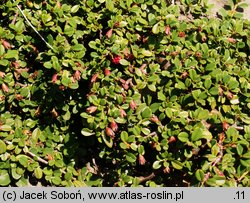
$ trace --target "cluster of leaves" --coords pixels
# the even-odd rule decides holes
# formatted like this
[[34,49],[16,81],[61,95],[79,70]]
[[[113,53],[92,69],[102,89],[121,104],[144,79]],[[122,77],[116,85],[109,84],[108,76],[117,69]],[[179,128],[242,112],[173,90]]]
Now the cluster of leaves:
[[100,0],[72,1],[68,0],[18,1],[5,0],[0,6],[0,113],[0,185],[26,186],[30,185],[83,186],[235,186],[249,186],[250,155],[249,150],[250,128],[250,71],[249,67],[250,29],[250,22],[241,18],[241,14],[236,11],[238,7],[244,7],[244,4],[231,4],[231,11],[221,10],[221,18],[208,19],[206,11],[210,8],[206,1],[181,0],[178,5],[170,5],[164,0]]

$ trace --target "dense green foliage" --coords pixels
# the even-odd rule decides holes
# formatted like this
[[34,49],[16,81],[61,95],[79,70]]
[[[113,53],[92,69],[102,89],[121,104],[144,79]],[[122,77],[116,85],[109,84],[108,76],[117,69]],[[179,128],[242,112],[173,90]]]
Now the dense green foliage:
[[179,5],[168,5],[165,0],[73,0],[34,0],[2,0],[0,8],[0,186],[50,185],[55,186],[211,186],[250,186],[249,174],[250,160],[249,144],[250,134],[250,71],[249,67],[250,31],[250,22],[241,18],[241,14],[235,11],[237,7],[244,7],[244,4],[230,4],[231,10],[222,10],[220,18],[207,19],[207,11],[210,7],[204,1],[182,0]]

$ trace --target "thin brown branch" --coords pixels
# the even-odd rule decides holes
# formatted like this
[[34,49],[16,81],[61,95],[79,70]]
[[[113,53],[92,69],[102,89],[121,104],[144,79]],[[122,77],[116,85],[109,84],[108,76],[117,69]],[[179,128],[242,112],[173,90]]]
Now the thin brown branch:
[[237,126],[235,122],[232,126],[233,127],[237,130],[244,130],[244,127],[240,126]]
[[39,157],[31,152],[30,153],[29,151],[25,153],[33,158],[36,157],[38,161],[47,165],[48,165],[48,161],[45,160],[40,157]]
[[154,175],[156,174],[152,173],[151,174],[145,177],[141,176],[140,178],[139,176],[139,182],[141,183],[152,179],[156,176]]
[[5,139],[5,143],[9,145],[13,144],[11,143],[13,142],[7,141]]
[[[11,24],[15,24],[16,20],[18,16],[18,12],[19,14],[18,10],[17,10],[13,19],[11,23]],[[20,5],[20,7],[21,7],[21,6]]]
[[217,158],[213,163],[212,166],[216,166],[221,160],[223,156],[223,147],[222,142],[224,141],[220,140],[218,144],[219,148],[219,154]]
[[239,183],[247,174],[248,176],[249,171],[247,171],[243,173],[237,180]]

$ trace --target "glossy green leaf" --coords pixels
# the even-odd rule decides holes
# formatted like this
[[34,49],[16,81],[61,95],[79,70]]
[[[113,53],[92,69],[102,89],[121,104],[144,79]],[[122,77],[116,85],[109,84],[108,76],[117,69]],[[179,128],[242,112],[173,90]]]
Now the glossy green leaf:
[[130,64],[129,61],[128,61],[125,59],[121,59],[119,62],[120,64],[124,66],[128,66]]
[[199,169],[195,172],[195,175],[198,181],[203,181],[204,177],[204,173],[203,170]]
[[18,51],[16,50],[7,50],[9,51],[5,54],[5,58],[8,59],[15,58],[17,61],[18,57]]
[[191,140],[194,141],[201,140],[199,139],[203,138],[203,129],[199,128],[195,128],[191,135]]
[[172,161],[171,162],[172,165],[175,169],[180,170],[183,168],[183,164],[180,162],[176,160],[174,160]]
[[11,181],[7,170],[0,170],[0,185],[3,186],[8,186],[9,185]]
[[66,121],[70,120],[71,116],[70,112],[68,110],[63,116],[62,114],[62,118]]
[[17,173],[17,169],[16,168],[12,168],[11,171],[11,176],[16,180],[20,179],[22,176],[22,175]]
[[144,146],[142,145],[141,144],[138,148],[138,153],[142,155],[145,153]]
[[49,61],[48,61],[44,63],[44,67],[48,68],[49,69],[53,68],[52,67],[52,63]]
[[146,135],[149,135],[151,133],[150,129],[146,128],[141,128],[142,133]]
[[75,5],[71,8],[71,12],[74,13],[75,13],[79,10],[80,6],[81,5]]
[[25,155],[20,155],[16,157],[18,158],[17,159],[22,166],[27,167],[28,167],[29,162],[29,158]]
[[28,179],[22,176],[16,183],[16,186],[20,187],[24,187],[29,185],[29,183]]
[[241,159],[240,158],[240,163],[245,167],[249,169],[250,165],[250,159],[245,160]]
[[37,168],[34,170],[34,174],[37,179],[41,179],[43,175],[43,172],[41,168]]
[[149,57],[153,55],[151,51],[147,50],[142,50],[142,55],[147,56],[145,57]]
[[78,187],[82,187],[87,185],[82,181],[76,180],[75,180],[73,182],[74,186]]
[[152,169],[159,169],[162,165],[162,161],[156,161],[154,162],[152,167],[154,168]]
[[238,144],[237,145],[237,149],[236,147],[238,155],[240,155],[241,156],[243,152],[244,149],[242,145]]
[[62,180],[60,179],[62,178],[55,176],[57,177],[52,177],[51,180],[53,184],[57,186],[58,184],[59,186]]
[[154,34],[158,34],[159,32],[159,24],[157,23],[153,26],[152,31]]
[[[161,103],[154,103],[150,105],[150,109],[152,110],[152,113],[154,113],[159,110],[159,108],[161,105]],[[162,97],[162,99],[163,99],[163,98]]]
[[210,178],[206,181],[206,185],[207,184],[211,186],[220,186],[224,185],[226,180],[225,181],[225,177],[215,176],[217,177]]
[[151,91],[155,92],[156,90],[156,86],[153,84],[148,84],[148,86],[147,86]]
[[0,140],[0,154],[1,154],[5,153],[7,148],[5,143],[3,142],[5,141]]
[[6,131],[7,132],[12,130],[12,127],[9,125],[4,125],[0,126],[0,131]]
[[56,56],[52,56],[51,58],[52,62],[52,67],[58,72],[61,70],[61,66],[59,62],[59,60]]
[[113,144],[113,139],[112,138],[107,136],[103,133],[101,135],[105,144],[110,148],[112,148]]
[[112,0],[106,0],[106,7],[109,11],[113,11],[114,9],[114,4]]
[[37,141],[39,138],[41,134],[41,130],[38,128],[36,128],[32,133],[32,139],[35,141]]
[[166,97],[163,92],[158,92],[157,95],[158,95],[158,99],[162,101],[165,101],[166,99]]
[[121,134],[121,140],[124,142],[126,142],[128,138],[128,133],[126,131],[122,131]]
[[250,159],[250,151],[249,151],[241,156],[244,158],[249,159]]
[[150,108],[146,107],[142,112],[142,118],[147,118],[151,117],[152,113],[152,112]]
[[127,153],[126,155],[126,159],[127,161],[132,163],[136,161],[136,156],[135,155],[131,153]]
[[95,133],[90,131],[87,129],[82,129],[81,132],[82,135],[87,136],[91,136],[95,134]]
[[178,135],[178,139],[182,142],[186,142],[189,141],[189,137],[188,133],[184,132],[182,132]]
[[209,93],[212,95],[218,95],[219,93],[219,89],[216,87],[212,87],[211,89],[210,87]]
[[0,65],[5,66],[7,66],[9,62],[8,60],[2,59],[0,61]]

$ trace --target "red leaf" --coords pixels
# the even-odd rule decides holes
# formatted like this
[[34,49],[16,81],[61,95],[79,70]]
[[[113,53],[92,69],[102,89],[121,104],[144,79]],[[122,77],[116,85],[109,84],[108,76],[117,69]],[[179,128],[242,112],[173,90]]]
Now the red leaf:
[[179,32],[178,36],[182,38],[185,38],[186,34],[185,36],[185,32],[181,31],[182,32]]
[[53,118],[57,118],[59,115],[57,111],[56,111],[54,107],[51,112],[52,114],[52,115]]
[[223,96],[223,94],[224,90],[220,87],[219,88],[219,95],[222,96]]
[[23,98],[24,97],[20,94],[16,94],[15,96],[18,101],[22,100]]
[[120,111],[120,114],[123,119],[126,115],[127,115],[125,111],[122,109],[118,110]]
[[223,142],[225,138],[225,134],[223,132],[218,135],[219,137],[219,143],[222,143]]
[[9,91],[9,87],[4,83],[2,83],[2,90],[6,93],[10,92]]
[[121,58],[122,60],[121,56],[115,56],[112,61],[113,63],[117,65],[118,63],[119,65]]
[[86,111],[88,113],[94,113],[97,109],[97,107],[95,106],[91,106],[87,108]]
[[120,78],[119,80],[123,85],[126,81],[125,80]]
[[91,79],[91,83],[95,83],[97,78],[99,75],[98,73],[97,73],[93,75]]
[[228,91],[226,96],[227,96],[228,99],[231,100],[233,99],[234,95],[232,92]]
[[113,120],[112,121],[110,124],[111,129],[115,132],[118,130],[118,126],[116,122]]
[[64,89],[65,91],[65,86],[64,85],[60,85],[59,88],[59,89],[63,91]]
[[49,161],[54,159],[49,153],[46,157],[48,161],[49,159]]
[[229,127],[230,125],[225,121],[223,121],[222,126],[224,131],[226,131]]
[[120,22],[115,22],[114,26],[117,27],[121,26],[120,25]]
[[75,80],[78,80],[78,82],[81,78],[81,72],[78,70],[76,70],[73,76]]
[[171,31],[169,30],[171,30],[169,26],[166,26],[165,29],[165,33],[166,35],[170,35],[171,33]]
[[201,58],[202,56],[201,52],[196,52],[195,55],[197,58]]
[[122,85],[125,90],[127,90],[129,89],[129,85],[127,83],[125,83],[123,84]]
[[105,68],[104,72],[105,76],[109,76],[111,73],[109,69],[107,68]]
[[138,158],[140,166],[141,165],[145,165],[146,161],[143,155],[139,154],[139,158]]
[[108,38],[111,38],[112,36],[113,30],[111,29],[109,29],[106,34],[107,39]]
[[166,174],[170,173],[170,167],[165,167],[163,170],[164,173]]
[[230,37],[226,39],[228,40],[227,41],[231,43],[236,43],[236,39]]
[[60,9],[61,8],[61,4],[59,0],[56,2],[56,7]]
[[133,99],[130,103],[130,108],[133,110],[135,110],[137,106],[137,105]]
[[186,70],[185,72],[182,73],[181,76],[183,79],[187,78],[189,74]]
[[5,73],[1,71],[0,72],[0,77],[3,78],[5,77]]
[[7,41],[2,39],[2,45],[3,45],[5,49],[10,49],[11,47],[10,43]]
[[20,66],[19,62],[15,61],[11,63],[13,64],[15,69],[18,69]]
[[171,143],[176,141],[176,138],[173,136],[172,136],[168,139],[168,143]]
[[201,40],[203,41],[201,42],[205,42],[207,39],[207,37],[206,36],[202,36]]
[[110,128],[108,127],[106,127],[105,132],[106,130],[106,135],[107,135],[113,139],[114,139],[115,135],[114,131]]
[[151,117],[151,121],[155,123],[158,123],[159,121],[158,117],[154,115],[154,116]]
[[53,73],[52,79],[52,83],[56,83],[58,79],[58,75],[55,73],[54,75]]

